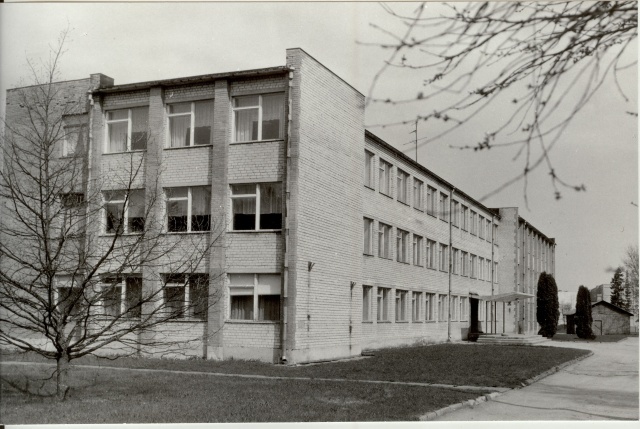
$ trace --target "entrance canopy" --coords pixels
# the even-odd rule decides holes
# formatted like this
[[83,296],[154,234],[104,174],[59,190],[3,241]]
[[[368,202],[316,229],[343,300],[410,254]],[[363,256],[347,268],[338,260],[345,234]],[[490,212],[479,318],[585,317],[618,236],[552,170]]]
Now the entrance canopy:
[[480,296],[476,297],[483,300],[487,302],[510,302],[515,301],[521,299],[533,298],[534,295],[521,292],[508,292],[510,293],[496,294],[497,295]]

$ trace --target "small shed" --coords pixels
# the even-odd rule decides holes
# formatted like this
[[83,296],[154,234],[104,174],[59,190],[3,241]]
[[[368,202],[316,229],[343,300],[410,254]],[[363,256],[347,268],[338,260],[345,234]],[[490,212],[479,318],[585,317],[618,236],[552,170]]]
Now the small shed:
[[567,335],[568,334],[575,334],[575,315],[576,311],[575,309],[571,309],[569,310],[563,310],[562,313],[564,318],[566,330]]
[[633,314],[608,302],[602,300],[592,304],[592,320],[593,318],[592,330],[595,335],[620,334],[630,334],[630,318],[633,317]]

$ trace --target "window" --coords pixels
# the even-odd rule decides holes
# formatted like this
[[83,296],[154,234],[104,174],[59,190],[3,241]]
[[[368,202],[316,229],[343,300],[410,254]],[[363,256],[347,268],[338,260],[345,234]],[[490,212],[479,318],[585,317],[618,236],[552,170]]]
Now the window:
[[395,318],[396,322],[406,321],[406,299],[407,291],[400,290],[396,290],[396,294],[395,299],[396,299]]
[[442,294],[438,294],[438,320],[441,321],[447,321],[447,296]]
[[377,290],[377,321],[388,321],[388,310],[389,290],[391,289],[386,288],[382,288],[378,287]]
[[398,201],[408,204],[408,195],[409,175],[403,171],[398,168],[397,171],[397,197]]
[[364,246],[363,253],[367,255],[373,255],[373,220],[368,218],[364,218]]
[[481,257],[479,257],[478,274],[478,279],[481,280],[485,280],[485,275],[484,277],[485,269],[485,259]]
[[468,319],[468,310],[467,312],[468,307],[467,302],[468,304],[468,298],[466,297],[460,297],[460,309],[459,313],[460,317],[459,320],[462,321],[467,321]]
[[86,306],[87,302],[83,295],[83,291],[78,281],[70,276],[60,276],[55,278],[56,291],[56,308],[61,315],[65,315],[72,318],[79,316]]
[[459,274],[460,267],[459,260],[459,250],[455,248],[452,248],[452,273],[455,274]]
[[497,238],[497,226],[495,223],[493,226],[493,236]]
[[282,183],[263,183],[261,184],[239,184],[231,185],[232,196],[233,230],[278,230],[282,228]]
[[392,165],[384,160],[380,159],[379,164],[379,192],[389,196],[391,195],[391,171]]
[[280,321],[280,306],[281,274],[228,274],[229,278],[230,302],[230,319],[235,320]]
[[133,190],[128,192],[124,191],[107,191],[103,192],[104,206],[104,230],[106,234],[139,233],[144,231],[145,219],[145,190]]
[[476,217],[477,215],[475,211],[471,210],[470,215],[470,233],[474,235],[478,234],[477,233],[477,222]]
[[170,314],[179,318],[190,318],[204,320],[207,318],[209,283],[209,278],[208,274],[171,274],[164,276],[164,298],[165,310]]
[[282,139],[284,135],[284,93],[277,93],[275,94],[242,96],[233,98],[234,128],[234,142],[238,142],[255,141],[273,139]]
[[435,320],[434,316],[435,294],[431,293],[425,293],[425,321],[433,321]]
[[169,136],[168,141],[170,147],[182,147],[198,145],[208,145],[213,143],[214,104],[213,100],[191,102],[170,104],[168,107],[168,128]]
[[483,216],[479,215],[479,229],[478,234],[479,238],[484,239],[485,235],[485,220]]
[[414,177],[413,182],[413,207],[420,210],[424,210],[423,193],[424,183],[420,180]]
[[468,217],[468,207],[464,205],[461,204],[461,226],[464,231],[468,231],[468,222],[469,224]]
[[409,233],[398,228],[397,231],[396,249],[397,251],[397,261],[399,262],[408,263],[408,237]]
[[429,215],[436,216],[437,208],[437,193],[438,193],[436,189],[429,186],[427,186],[427,212]]
[[391,226],[379,222],[379,232],[378,236],[379,240],[378,247],[378,256],[382,258],[391,259],[392,257],[390,253],[390,248],[389,244],[390,240]]
[[372,287],[370,286],[363,286],[363,306],[362,321],[371,321]]
[[494,281],[494,283],[498,283],[498,279],[497,275],[498,271],[498,263],[496,262],[494,262],[494,268],[493,266],[494,271],[492,277]]
[[373,189],[375,185],[374,184],[374,154],[370,152],[365,150],[365,178],[364,182],[365,186],[369,187]]
[[422,315],[421,306],[422,304],[421,293],[417,292],[412,292],[412,321],[415,322],[421,321],[421,313]]
[[436,242],[431,240],[427,239],[427,246],[426,263],[428,268],[436,269]]
[[122,316],[132,318],[141,318],[142,296],[142,278],[138,276],[123,277],[108,277],[103,280],[105,286],[102,292],[102,303],[105,316],[115,317]]
[[146,149],[147,140],[149,108],[146,106],[127,109],[113,110],[107,112],[107,126],[106,153],[113,153]]
[[461,273],[464,277],[469,275],[468,258],[468,252],[462,251],[461,252]]
[[448,249],[448,246],[441,243],[440,242],[439,249],[439,256],[440,270],[443,271],[448,271],[448,257],[447,253]]
[[485,229],[486,235],[486,240],[490,242],[491,240],[491,231],[492,233],[491,226],[491,221],[488,219],[486,219],[485,221],[486,227],[486,231]]
[[477,276],[477,256],[472,254],[470,256],[470,277],[472,278],[476,278]]
[[423,265],[422,264],[422,255],[423,237],[414,234],[413,237],[413,264],[419,266]]
[[166,189],[167,203],[167,230],[170,232],[188,232],[209,231],[211,224],[211,209],[210,205],[211,189],[208,185],[198,187],[188,187],[170,188]]
[[454,321],[458,321],[459,319],[459,312],[458,314],[459,308],[459,297],[457,296],[453,296],[452,295],[450,304],[451,304],[450,310],[451,314],[451,320]]
[[459,203],[453,199],[452,204],[452,225],[458,227],[459,227]]
[[86,126],[80,125],[72,125],[64,127],[64,138],[62,142],[62,157],[73,157],[78,154],[82,152],[84,144],[84,140],[86,131]]
[[440,193],[439,196],[439,218],[444,221],[448,220],[445,214],[446,210],[445,203],[447,199],[447,197],[444,193]]

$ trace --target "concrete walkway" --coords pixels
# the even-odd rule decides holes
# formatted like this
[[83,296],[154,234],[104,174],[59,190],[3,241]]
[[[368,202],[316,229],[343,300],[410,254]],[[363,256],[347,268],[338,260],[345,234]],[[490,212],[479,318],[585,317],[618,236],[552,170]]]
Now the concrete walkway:
[[592,356],[567,367],[552,375],[524,388],[509,391],[493,400],[471,408],[463,408],[439,417],[436,421],[481,421],[504,420],[639,420],[639,389],[638,368],[639,344],[638,337],[631,337],[616,343],[592,343],[550,342],[545,345],[586,349],[593,351]]

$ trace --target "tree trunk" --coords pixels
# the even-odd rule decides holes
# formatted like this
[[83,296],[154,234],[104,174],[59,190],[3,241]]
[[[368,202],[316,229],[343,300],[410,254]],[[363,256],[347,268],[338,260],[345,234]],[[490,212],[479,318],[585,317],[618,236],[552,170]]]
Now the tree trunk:
[[56,361],[57,366],[56,373],[56,395],[57,399],[61,401],[65,400],[69,387],[67,383],[67,379],[69,368],[69,358],[67,354],[63,353]]

